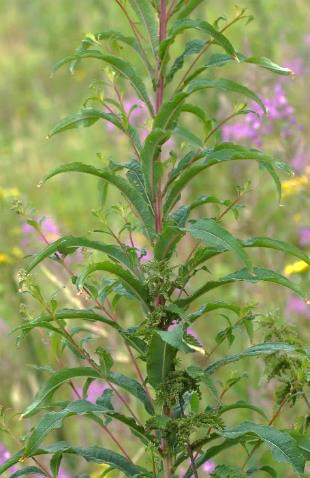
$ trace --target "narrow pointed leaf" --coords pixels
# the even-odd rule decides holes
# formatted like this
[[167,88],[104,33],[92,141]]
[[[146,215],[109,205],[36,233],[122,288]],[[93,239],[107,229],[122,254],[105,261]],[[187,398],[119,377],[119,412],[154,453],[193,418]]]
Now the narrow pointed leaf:
[[71,249],[75,249],[80,247],[87,248],[105,253],[112,258],[120,262],[131,269],[133,265],[130,256],[125,254],[125,252],[118,246],[110,244],[105,244],[99,241],[94,241],[83,237],[65,236],[49,244],[45,249],[35,256],[27,267],[26,272],[29,273],[40,263],[46,258],[51,256],[57,252],[64,254]]
[[249,421],[245,421],[238,426],[227,429],[223,432],[223,436],[232,439],[245,435],[257,436],[260,439],[270,448],[274,459],[279,462],[291,464],[298,473],[304,473],[305,460],[300,450],[296,441],[286,432],[281,431],[273,427],[265,425],[260,425]]
[[196,239],[204,241],[207,244],[212,247],[223,247],[235,253],[248,268],[251,268],[251,262],[249,258],[245,252],[239,241],[213,219],[201,219],[196,221],[186,228],[184,229],[188,232]]
[[151,340],[148,352],[147,361],[147,370],[148,380],[152,387],[156,388],[159,384],[163,382],[169,373],[174,370],[175,361],[176,353],[176,349],[167,343],[163,341],[159,335],[154,334]]
[[132,7],[145,29],[148,33],[150,39],[154,57],[156,53],[158,48],[158,27],[156,19],[155,12],[150,3],[149,0],[129,0]]
[[289,354],[293,354],[300,353],[308,355],[310,354],[309,350],[305,349],[300,349],[294,345],[286,343],[276,342],[267,342],[255,345],[247,349],[243,352],[239,354],[225,356],[225,357],[209,365],[205,370],[211,374],[220,367],[229,363],[235,362],[240,360],[246,357],[252,357],[269,355],[278,352],[284,352]]
[[304,299],[304,295],[302,291],[291,281],[282,275],[278,273],[268,269],[258,267],[254,267],[251,273],[246,269],[241,270],[228,275],[216,281],[210,281],[200,288],[191,296],[182,300],[178,301],[178,305],[183,306],[187,305],[200,296],[209,291],[226,284],[232,283],[236,281],[245,281],[251,283],[255,283],[259,281],[265,281],[270,282],[286,287],[291,290]]
[[203,89],[214,88],[227,92],[232,92],[240,94],[254,101],[261,107],[264,112],[266,112],[265,105],[255,92],[254,92],[245,86],[235,82],[231,80],[223,79],[202,79],[200,80],[195,80],[191,81],[188,85],[187,91],[191,94],[198,91]]
[[148,294],[146,289],[142,283],[137,279],[128,271],[117,265],[107,261],[103,262],[92,264],[85,268],[83,272],[79,277],[77,281],[77,287],[82,288],[86,278],[92,273],[98,271],[106,271],[116,275],[120,280],[124,286],[134,293],[134,295],[144,302],[144,304],[148,306]]
[[99,50],[86,50],[65,58],[56,64],[53,70],[55,71],[65,64],[70,63],[77,60],[81,60],[86,58],[90,58],[97,59],[103,61],[111,66],[113,70],[119,74],[127,79],[135,90],[141,100],[145,103],[149,110],[152,116],[154,112],[152,104],[148,95],[147,90],[141,78],[128,61],[127,61],[115,56],[102,54]]
[[10,475],[10,478],[17,478],[21,476],[38,475],[42,477],[43,476],[48,476],[42,469],[34,466],[27,466],[17,471]]
[[153,238],[154,232],[154,218],[149,206],[137,190],[125,179],[120,176],[111,173],[110,171],[98,169],[93,166],[84,163],[74,162],[57,167],[46,176],[43,180],[43,182],[61,173],[74,172],[83,173],[93,175],[101,178],[115,186],[126,198],[133,207],[138,216],[140,216],[149,236]]

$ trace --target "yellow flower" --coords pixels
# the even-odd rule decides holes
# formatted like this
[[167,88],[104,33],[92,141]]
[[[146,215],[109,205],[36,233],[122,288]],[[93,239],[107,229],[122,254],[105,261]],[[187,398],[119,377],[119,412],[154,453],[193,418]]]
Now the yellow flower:
[[22,250],[18,247],[14,247],[11,250],[11,252],[15,257],[20,258],[24,256],[22,255],[24,255]]
[[10,257],[6,254],[2,253],[0,253],[0,264],[8,264],[12,262]]
[[97,466],[95,471],[94,471],[90,474],[90,478],[100,478],[100,477],[104,471],[108,468],[109,468],[109,465],[107,464],[101,464]]
[[284,275],[288,276],[293,274],[296,273],[302,272],[308,268],[309,268],[308,264],[306,262],[302,261],[298,261],[291,264],[286,265],[286,266],[284,269]]
[[287,180],[282,183],[283,197],[285,197],[295,193],[298,193],[302,188],[304,186],[309,183],[309,179],[307,175],[303,175],[298,177]]
[[20,196],[20,193],[18,189],[14,187],[12,188],[0,188],[0,199],[6,199]]

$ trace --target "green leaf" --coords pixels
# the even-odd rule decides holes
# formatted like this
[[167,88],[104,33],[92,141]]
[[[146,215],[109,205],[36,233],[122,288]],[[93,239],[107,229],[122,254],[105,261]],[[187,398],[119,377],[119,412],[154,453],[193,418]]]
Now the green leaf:
[[94,404],[85,400],[77,400],[68,404],[63,410],[55,412],[54,411],[47,413],[35,428],[27,440],[24,452],[25,456],[31,456],[40,447],[45,437],[54,430],[62,427],[64,419],[65,419],[71,416],[80,415],[87,415],[91,418],[94,417],[100,424],[101,420],[98,416],[103,415],[117,419],[131,428],[136,433],[141,436],[144,442],[147,441],[147,435],[144,434],[144,429],[135,422],[132,418],[124,416],[99,404]]
[[51,171],[43,180],[43,182],[61,173],[72,172],[85,173],[99,177],[112,184],[122,193],[133,207],[138,216],[140,216],[150,238],[154,236],[154,219],[153,214],[148,205],[140,194],[138,190],[133,187],[123,178],[106,170],[97,169],[93,166],[83,163],[75,162],[60,166]]
[[[273,62],[269,59],[264,57],[247,57],[241,53],[237,53],[237,57],[240,64],[245,63],[251,63],[259,66],[273,72],[277,74],[286,76],[292,74],[292,72],[290,69],[282,67]],[[211,68],[221,67],[234,60],[231,55],[216,53],[218,54],[211,55],[207,62],[199,68],[185,80],[185,85],[203,72]]]
[[170,133],[159,128],[154,128],[145,140],[141,153],[141,158],[142,166],[148,197],[153,198],[155,186],[154,181],[154,162],[158,157],[160,153],[161,147],[170,137]]
[[196,239],[204,241],[207,244],[212,247],[223,247],[235,253],[245,264],[249,268],[251,268],[251,262],[249,258],[245,252],[239,241],[213,219],[199,219],[186,228],[184,229],[188,232]]
[[154,11],[150,4],[149,0],[129,0],[130,3],[137,16],[148,33],[151,43],[152,50],[155,57],[157,52],[158,46],[158,27]]
[[189,129],[179,126],[178,126],[174,129],[173,134],[176,136],[178,136],[187,142],[187,144],[197,147],[203,147],[203,141],[196,135],[192,133]]
[[271,248],[280,251],[285,252],[296,257],[310,265],[310,257],[305,254],[302,250],[295,246],[284,241],[274,239],[266,237],[254,237],[249,239],[241,241],[243,247],[262,247]]
[[184,333],[183,326],[180,324],[170,331],[166,331],[158,330],[156,332],[161,338],[164,342],[170,345],[174,348],[180,351],[187,353],[193,352],[194,350],[189,346],[187,344],[183,337]]
[[264,442],[271,450],[274,459],[279,462],[291,464],[298,473],[304,473],[305,460],[300,450],[296,441],[286,432],[281,431],[273,427],[265,425],[261,425],[248,421],[246,421],[235,427],[227,429],[222,432],[222,435],[228,438],[232,439],[248,435],[250,439],[253,439],[253,435],[264,441]]
[[70,63],[77,60],[81,60],[87,58],[92,58],[97,59],[103,61],[108,64],[118,73],[122,76],[126,78],[135,90],[140,99],[145,103],[149,110],[152,116],[154,112],[153,107],[148,95],[147,90],[141,78],[134,69],[128,61],[122,59],[112,55],[107,55],[103,54],[98,50],[86,50],[67,57],[58,62],[54,67],[53,71],[57,70],[65,64]]
[[274,353],[281,352],[292,354],[300,353],[304,354],[309,355],[309,351],[300,349],[294,345],[286,343],[276,342],[266,342],[261,344],[255,345],[247,349],[243,352],[239,354],[225,356],[225,357],[209,365],[205,370],[211,374],[221,366],[241,360],[242,358],[256,356],[262,356],[269,355]]
[[100,362],[100,367],[104,376],[108,375],[113,365],[113,359],[110,353],[101,346],[98,346],[96,350],[96,354],[98,355]]
[[99,251],[120,262],[125,265],[131,270],[133,267],[131,256],[126,254],[121,247],[110,244],[105,244],[99,241],[90,240],[83,237],[65,236],[49,244],[45,249],[35,256],[27,267],[25,272],[30,273],[40,262],[58,252],[65,255],[69,251],[81,247]]
[[257,57],[251,56],[253,57],[247,57],[247,58],[243,60],[247,63],[251,63],[260,66],[277,74],[287,76],[292,74],[293,73],[291,69],[284,67],[282,67],[278,65],[268,58],[261,56],[262,57]]
[[[104,40],[108,40],[114,42],[120,42],[131,47],[135,51],[137,52],[145,64],[150,73],[153,75],[153,69],[149,61],[145,52],[136,39],[136,38],[123,35],[122,33],[112,30],[96,33],[89,35],[89,34],[81,41],[80,45],[76,50],[76,54],[78,54],[89,49],[89,48],[94,46],[98,47],[98,42]],[[73,73],[78,62],[77,60],[70,65],[70,69],[72,73]]]
[[108,380],[114,384],[117,385],[125,390],[142,402],[146,410],[149,414],[153,414],[154,410],[152,405],[149,400],[142,385],[134,379],[123,374],[116,372],[110,372],[108,376]]
[[259,281],[265,281],[274,283],[288,288],[304,299],[304,295],[302,291],[291,281],[282,275],[278,273],[271,270],[258,267],[254,267],[251,273],[246,269],[241,269],[241,270],[228,275],[216,281],[210,281],[200,288],[189,297],[178,301],[177,304],[184,307],[200,296],[209,291],[220,286],[228,284],[237,281],[245,281],[251,283],[255,283]]
[[[170,174],[168,182],[167,196],[164,207],[165,215],[169,212],[179,198],[180,192],[188,185],[189,181],[206,169],[214,165],[224,162],[239,160],[255,160],[271,174],[274,180],[277,176],[274,168],[279,168],[283,169],[284,163],[275,160],[269,155],[263,153],[256,149],[250,149],[231,143],[223,143],[212,149],[207,149],[203,151],[193,151],[187,154]],[[280,194],[279,179],[275,183]]]
[[178,19],[186,18],[191,14],[193,10],[197,8],[204,0],[190,0],[187,2],[186,3],[182,0],[178,3],[180,7],[184,7],[181,11],[178,16]]
[[262,471],[268,474],[273,478],[277,478],[277,474],[275,470],[271,467],[267,465],[266,466],[262,466],[257,468],[252,468],[248,470],[247,471],[247,476],[250,476],[257,472]]
[[244,401],[241,400],[229,405],[224,405],[220,407],[219,413],[222,414],[228,411],[238,409],[247,409],[252,410],[256,412],[261,415],[261,416],[267,420],[268,420],[268,418],[264,412],[264,411],[260,409],[260,408],[253,405]]
[[179,115],[183,108],[184,102],[189,95],[189,93],[183,92],[177,92],[172,98],[162,103],[162,104],[154,120],[153,125],[153,130],[157,129],[161,129],[164,131],[174,128]]
[[167,74],[166,77],[166,81],[169,82],[173,79],[178,70],[182,68],[184,64],[186,57],[200,52],[204,46],[205,46],[206,42],[205,40],[195,39],[197,40],[192,40],[186,43],[183,53],[179,56],[176,59],[173,65],[170,70]]
[[33,466],[27,466],[17,471],[10,475],[10,478],[15,478],[29,474],[33,475],[48,476],[43,470],[37,467]]
[[214,310],[221,309],[221,308],[230,310],[234,312],[239,316],[240,312],[240,308],[239,307],[220,300],[210,303],[206,304],[200,307],[197,311],[192,313],[188,316],[187,315],[187,320],[189,323],[193,323],[195,321],[204,314],[208,312],[210,312]]
[[176,21],[171,28],[168,33],[168,37],[161,49],[161,55],[165,54],[167,49],[169,45],[173,43],[176,37],[188,29],[192,29],[200,31],[207,34],[230,55],[235,56],[236,54],[235,50],[233,46],[226,36],[221,33],[217,30],[209,23],[203,20],[195,20],[184,18]]
[[94,108],[86,107],[88,108],[82,108],[79,112],[72,115],[68,116],[62,120],[52,129],[48,135],[48,137],[52,137],[54,135],[65,131],[70,129],[88,127],[96,123],[99,119],[103,119],[111,123],[122,131],[126,131],[125,130],[119,118],[115,114],[111,113],[106,113],[102,111],[98,110]]
[[260,98],[251,90],[245,86],[235,82],[231,80],[223,79],[202,79],[191,81],[188,85],[187,91],[191,94],[200,90],[210,88],[214,88],[219,89],[226,92],[232,92],[240,94],[245,97],[250,99],[257,103],[262,109],[266,114],[266,109],[264,104]]
[[[43,385],[35,397],[33,403],[29,405],[22,416],[24,417],[28,417],[34,414],[45,400],[51,396],[61,385],[74,378],[83,377],[98,379],[102,378],[98,372],[92,368],[88,367],[77,367],[75,368],[63,369],[53,374]],[[115,384],[129,392],[142,402],[149,413],[152,413],[153,409],[147,397],[143,388],[136,380],[116,372],[110,372],[106,380]]]
[[35,397],[33,402],[28,406],[22,417],[28,417],[34,414],[44,401],[52,395],[61,385],[74,378],[79,377],[83,377],[100,378],[100,375],[93,369],[89,367],[79,367],[75,368],[62,369],[58,371],[53,375],[43,384],[38,392]]
[[169,372],[173,371],[174,369],[176,353],[176,349],[167,343],[163,341],[159,335],[153,334],[150,344],[147,357],[147,370],[148,380],[154,389],[155,388],[164,381]]
[[147,290],[144,285],[129,272],[125,270],[121,267],[116,264],[106,261],[103,262],[92,264],[86,267],[82,273],[78,278],[76,286],[80,289],[83,287],[86,278],[92,273],[98,271],[106,271],[116,275],[127,290],[127,287],[138,299],[143,301],[145,305],[149,308],[148,299],[148,294]]

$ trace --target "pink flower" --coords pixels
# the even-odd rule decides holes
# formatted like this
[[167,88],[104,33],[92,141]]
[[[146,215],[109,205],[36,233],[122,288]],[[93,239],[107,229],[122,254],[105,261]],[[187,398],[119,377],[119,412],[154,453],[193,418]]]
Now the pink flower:
[[304,42],[306,46],[310,46],[310,34],[308,34],[310,33],[306,34],[304,38]]
[[310,227],[303,227],[305,228],[301,228],[299,234],[299,244],[302,246],[306,246],[310,244]]
[[205,462],[202,467],[202,470],[210,474],[215,470],[216,466],[211,460],[209,460]]
[[[10,452],[7,449],[1,442],[0,445],[0,465],[6,462],[11,456]],[[14,473],[18,469],[16,465],[13,466],[9,468],[10,472]]]
[[294,314],[301,315],[307,318],[310,318],[310,308],[308,304],[304,301],[296,296],[293,296],[289,298],[287,305],[287,312],[288,314],[292,313]]

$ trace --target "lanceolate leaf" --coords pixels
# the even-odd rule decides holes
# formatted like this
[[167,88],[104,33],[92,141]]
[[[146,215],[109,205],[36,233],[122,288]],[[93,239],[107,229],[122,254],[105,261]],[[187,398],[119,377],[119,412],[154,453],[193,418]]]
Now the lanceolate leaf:
[[150,198],[153,198],[154,188],[154,163],[160,154],[161,146],[169,139],[170,133],[159,128],[154,128],[151,132],[147,137],[144,143],[141,153],[142,168],[144,175],[147,191]]
[[122,193],[133,207],[135,211],[140,217],[146,229],[149,236],[153,238],[154,232],[154,217],[148,205],[138,191],[129,184],[128,181],[120,176],[111,173],[110,171],[98,169],[93,166],[84,163],[74,162],[57,167],[42,180],[45,181],[59,174],[69,172],[76,172],[90,174],[99,177],[112,184]]
[[[129,46],[139,54],[148,69],[151,74],[153,74],[153,69],[151,66],[146,54],[143,49],[140,45],[136,38],[123,35],[121,32],[111,30],[88,35],[82,40],[80,46],[76,50],[76,54],[85,51],[94,46],[98,47],[98,42],[104,40],[115,41],[123,43]],[[76,61],[71,64],[70,69],[73,73],[78,62]]]
[[232,92],[240,94],[254,101],[261,107],[264,112],[266,112],[265,106],[261,99],[251,90],[243,85],[242,85],[231,80],[223,79],[202,79],[200,80],[194,80],[189,83],[187,90],[190,94],[198,91],[204,89],[211,88],[215,88],[224,91]]
[[105,244],[99,241],[88,240],[87,238],[71,236],[65,236],[48,245],[45,249],[35,256],[28,266],[25,272],[29,273],[40,263],[46,258],[51,256],[57,252],[64,254],[77,248],[81,247],[99,251],[104,253],[123,264],[131,270],[133,266],[131,257],[124,252],[120,247],[110,244]]
[[186,231],[190,233],[194,238],[206,242],[209,246],[214,247],[224,247],[229,250],[234,252],[245,264],[249,268],[251,268],[251,263],[249,258],[245,252],[239,241],[213,219],[199,219],[186,228]]
[[180,11],[180,12],[178,16],[179,19],[185,18],[189,16],[201,3],[203,3],[204,0],[190,0],[186,3],[182,0],[177,4],[184,8]]
[[142,438],[145,443],[147,441],[147,437],[144,433],[144,429],[136,423],[133,419],[126,417],[103,406],[94,404],[85,400],[76,400],[67,405],[64,409],[60,411],[47,413],[35,428],[27,440],[24,452],[26,456],[32,455],[41,445],[45,437],[52,431],[62,426],[65,418],[75,415],[90,415],[90,417],[95,416],[99,418],[101,415],[105,416],[109,416],[119,420],[127,425]]
[[300,289],[291,281],[285,277],[278,273],[271,270],[257,267],[254,267],[251,273],[246,269],[241,270],[228,275],[216,281],[210,281],[200,288],[191,296],[182,300],[178,301],[178,305],[183,306],[187,305],[200,296],[209,291],[220,286],[228,284],[237,281],[245,281],[251,283],[255,283],[259,281],[263,281],[272,282],[281,285],[290,289],[302,298],[304,298],[304,295]]
[[102,54],[99,50],[85,50],[87,51],[82,51],[74,55],[67,57],[63,59],[55,65],[54,70],[55,71],[65,64],[70,63],[76,60],[81,60],[87,58],[91,58],[98,59],[105,62],[111,66],[115,71],[128,80],[135,90],[141,100],[145,103],[149,110],[152,116],[153,114],[153,106],[150,100],[148,95],[147,90],[141,78],[128,61],[122,59],[112,55],[106,55]]
[[169,331],[164,331],[160,330],[156,332],[161,338],[164,342],[170,345],[174,348],[180,351],[187,353],[193,352],[194,350],[187,345],[183,337],[184,333],[183,325],[179,324],[173,330]]
[[269,166],[268,173],[273,172],[273,180],[276,173],[274,168],[279,168],[284,169],[282,163],[274,160],[271,156],[267,155],[256,149],[250,149],[230,143],[224,143],[212,149],[201,151],[188,153],[182,160],[182,161],[171,174],[168,183],[167,198],[164,207],[166,214],[172,208],[179,197],[180,193],[189,182],[194,177],[206,169],[216,164],[228,161],[241,160],[254,160],[264,167]]
[[207,34],[229,54],[235,56],[236,52],[233,46],[227,38],[227,37],[214,28],[211,24],[205,21],[201,20],[195,20],[184,18],[185,19],[180,19],[175,22],[172,27],[168,34],[168,37],[161,49],[161,57],[165,54],[168,47],[174,40],[176,36],[182,33],[188,29],[192,29],[200,31]]
[[302,353],[303,354],[309,355],[310,353],[308,350],[302,350],[295,346],[291,344],[278,342],[266,342],[261,344],[255,345],[247,349],[243,352],[239,354],[232,355],[226,356],[210,365],[204,370],[207,372],[212,373],[220,367],[229,363],[235,362],[240,360],[246,357],[261,356],[268,355],[278,352],[284,352],[290,354]]
[[130,4],[137,15],[148,34],[150,38],[152,48],[154,56],[156,54],[158,46],[158,27],[155,15],[155,12],[150,3],[149,0],[129,0]]
[[264,412],[259,408],[249,403],[241,400],[237,402],[230,405],[224,405],[220,407],[220,409],[219,413],[222,414],[228,411],[238,409],[248,409],[256,412],[261,415],[261,416],[267,420],[268,420],[268,418]]
[[205,45],[207,40],[203,40],[197,39],[196,40],[192,40],[188,42],[185,46],[184,52],[178,57],[176,59],[173,65],[170,70],[167,74],[166,79],[167,82],[170,82],[174,77],[178,70],[182,68],[184,64],[184,62],[187,56],[199,53]]
[[16,478],[20,476],[27,476],[38,475],[42,477],[43,476],[48,476],[42,469],[34,466],[27,466],[17,471],[10,475],[10,478]]
[[125,131],[123,126],[120,120],[116,115],[112,113],[108,113],[98,110],[94,108],[83,108],[77,113],[69,116],[60,121],[49,133],[48,137],[52,137],[54,135],[65,131],[70,129],[88,127],[92,125],[100,119],[104,119],[118,128],[123,131]]
[[[61,385],[74,378],[83,377],[98,379],[102,378],[98,372],[92,368],[88,367],[78,367],[76,368],[62,369],[50,377],[43,385],[35,397],[33,402],[26,410],[23,415],[23,417],[28,417],[32,415],[40,408],[41,404],[55,392]],[[115,384],[124,389],[142,401],[146,409],[149,413],[152,413],[152,406],[149,401],[142,386],[137,381],[116,372],[110,372],[108,376],[105,379]]]
[[143,301],[148,308],[148,294],[146,289],[142,283],[133,276],[133,275],[116,264],[106,261],[104,262],[96,263],[88,266],[79,277],[77,283],[77,287],[80,288],[82,287],[86,278],[92,273],[98,271],[106,271],[116,275],[118,277],[125,287],[130,289],[130,291],[134,293],[136,297]]
[[241,241],[243,247],[262,247],[271,248],[280,251],[285,252],[296,257],[310,265],[310,257],[305,254],[302,250],[295,246],[286,242],[266,237],[254,237],[249,239]]
[[240,309],[238,306],[224,302],[225,301],[218,301],[209,303],[202,306],[195,312],[194,312],[187,316],[186,320],[191,323],[195,321],[204,314],[218,309],[225,309],[233,311],[235,314],[239,315],[240,313]]
[[265,425],[260,425],[249,421],[245,421],[238,426],[227,429],[223,432],[223,436],[232,439],[248,435],[251,437],[255,436],[264,441],[271,451],[275,460],[279,462],[291,464],[298,473],[304,473],[305,459],[300,450],[296,441],[286,432],[281,431],[273,427]]
[[177,350],[167,343],[163,341],[159,335],[154,334],[151,340],[148,352],[147,361],[147,370],[148,380],[151,385],[155,388],[164,381],[166,377],[170,372],[174,370],[175,360]]

